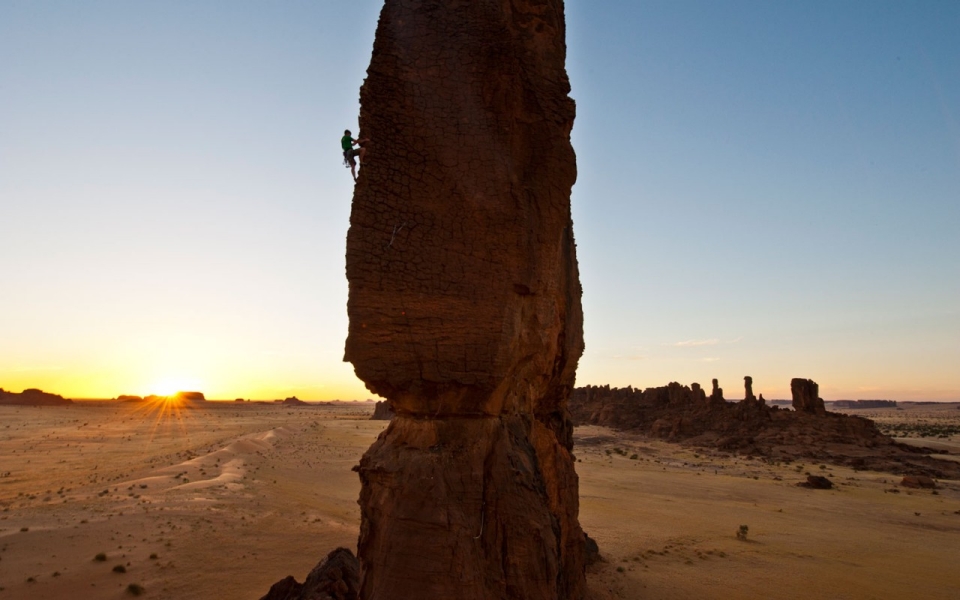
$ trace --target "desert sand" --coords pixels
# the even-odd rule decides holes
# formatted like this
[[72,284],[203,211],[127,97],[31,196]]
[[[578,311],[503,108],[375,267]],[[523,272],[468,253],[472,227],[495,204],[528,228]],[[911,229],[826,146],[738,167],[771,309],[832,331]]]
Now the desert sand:
[[[212,403],[200,408],[162,411],[139,404],[81,403],[63,407],[0,407],[0,598],[130,598],[129,585],[143,586],[147,599],[258,599],[276,581],[289,573],[301,580],[323,555],[339,545],[355,548],[359,530],[358,479],[351,469],[387,423],[369,420],[373,406],[288,408],[253,404]],[[957,598],[960,594],[960,481],[940,481],[936,491],[900,488],[900,476],[819,464],[776,464],[690,448],[590,425],[574,432],[583,527],[599,544],[603,561],[588,568],[588,585],[593,600],[648,598]],[[922,406],[856,412],[886,425],[930,422],[955,427],[960,424],[958,405]],[[828,476],[838,487],[825,491],[796,487],[808,473]],[[954,453],[944,460],[960,457],[960,435],[922,439]],[[903,435],[922,435],[924,427],[903,427]],[[748,525],[746,541],[735,537],[740,525]]]

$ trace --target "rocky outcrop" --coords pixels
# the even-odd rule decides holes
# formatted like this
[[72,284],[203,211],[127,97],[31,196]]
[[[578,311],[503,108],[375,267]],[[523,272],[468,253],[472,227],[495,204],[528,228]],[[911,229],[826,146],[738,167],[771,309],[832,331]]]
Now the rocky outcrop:
[[724,400],[723,395],[723,390],[719,386],[718,379],[712,379],[712,392],[710,396],[711,400]]
[[[860,417],[835,413],[786,410],[767,405],[761,398],[750,398],[752,390],[748,386],[745,400],[734,403],[718,399],[718,384],[714,379],[714,392],[708,398],[697,383],[689,387],[674,383],[664,387],[643,390],[589,386],[575,389],[569,404],[576,425],[594,424],[643,433],[670,441],[752,455],[765,456],[775,460],[810,459],[861,468],[919,475],[960,477],[960,464],[928,457],[929,449],[922,450],[897,443],[879,431],[872,421]],[[816,408],[817,384],[809,380],[795,379],[799,384],[801,406]]]
[[807,413],[822,416],[826,414],[825,406],[823,401],[819,396],[819,387],[817,383],[811,380],[806,379],[794,378],[791,382],[792,404],[795,411],[803,413]]
[[559,0],[513,0],[509,2],[443,2],[436,0],[386,0],[380,18],[367,78],[361,90],[360,137],[370,139],[354,193],[347,247],[349,333],[344,355],[370,390],[386,398],[396,416],[360,461],[362,597],[395,599],[580,599],[584,590],[584,537],[578,522],[578,482],[571,453],[573,431],[565,408],[583,346],[580,288],[568,198],[577,172],[569,137],[575,113],[565,69],[563,2]]
[[293,396],[277,402],[278,404],[289,407],[294,406],[310,406],[310,404],[301,400],[297,397]]
[[906,487],[920,489],[935,489],[937,486],[935,481],[928,476],[918,475],[920,476],[915,475],[911,476],[904,476],[900,483],[901,486]]
[[834,485],[832,481],[823,476],[812,475],[808,475],[806,481],[796,484],[800,487],[805,487],[811,489],[820,489],[824,490],[829,489],[833,489]]
[[176,401],[185,402],[202,402],[206,400],[204,395],[202,392],[192,391],[181,391],[176,393],[173,397]]
[[333,551],[310,572],[303,584],[298,583],[293,576],[288,576],[274,584],[261,600],[359,600],[359,562],[350,550],[341,547]]
[[392,420],[394,413],[388,401],[378,401],[375,405],[374,412],[370,420]]
[[0,405],[41,406],[56,406],[73,404],[72,400],[66,399],[59,395],[47,393],[37,389],[27,389],[18,394],[0,389]]

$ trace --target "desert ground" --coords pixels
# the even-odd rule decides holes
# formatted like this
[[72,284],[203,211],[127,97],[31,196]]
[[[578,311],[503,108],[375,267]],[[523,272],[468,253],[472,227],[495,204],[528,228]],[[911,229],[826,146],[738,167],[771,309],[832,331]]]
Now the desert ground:
[[[93,402],[63,407],[0,407],[0,599],[125,598],[142,589],[144,598],[257,600],[274,582],[289,574],[301,580],[320,558],[337,546],[355,547],[359,529],[358,478],[351,468],[387,423],[369,420],[371,405],[290,408],[248,403],[218,403],[190,409]],[[591,599],[830,598],[960,598],[960,481],[939,481],[937,490],[912,490],[899,486],[899,475],[800,462],[775,464],[662,442],[598,427],[580,427],[575,434],[581,495],[580,518],[583,527],[599,544],[602,561],[588,569]],[[898,435],[952,452],[945,460],[960,460],[960,411],[955,404],[851,412],[871,417]],[[814,490],[796,486],[809,473],[827,476],[838,485],[834,490]],[[741,525],[747,525],[746,540],[735,536]]]

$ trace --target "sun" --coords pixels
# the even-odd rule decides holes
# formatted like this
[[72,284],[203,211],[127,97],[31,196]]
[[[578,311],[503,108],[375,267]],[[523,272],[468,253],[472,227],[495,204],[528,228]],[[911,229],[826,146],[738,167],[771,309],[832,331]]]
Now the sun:
[[161,396],[170,397],[180,391],[201,389],[199,383],[196,379],[168,377],[155,382],[149,389],[149,394]]

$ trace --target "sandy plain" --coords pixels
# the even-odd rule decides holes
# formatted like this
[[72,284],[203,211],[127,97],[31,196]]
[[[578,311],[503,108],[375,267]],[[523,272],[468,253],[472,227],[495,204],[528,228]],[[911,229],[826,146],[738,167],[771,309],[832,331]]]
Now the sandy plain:
[[[131,597],[129,585],[143,586],[145,598],[257,600],[275,581],[290,573],[301,580],[323,555],[338,545],[355,548],[359,527],[358,478],[350,469],[387,423],[369,420],[370,406],[286,408],[266,405],[225,403],[180,410],[131,404],[84,403],[66,407],[0,407],[0,599],[114,599]],[[899,488],[900,476],[819,464],[777,464],[672,444],[598,427],[577,428],[575,450],[581,482],[581,524],[600,546],[603,561],[588,570],[592,600],[634,599],[795,598],[960,598],[960,481],[940,481],[936,491]],[[860,412],[887,424],[929,421],[960,426],[958,405]],[[797,487],[807,473],[824,474],[839,485],[825,492]],[[934,441],[960,458],[960,435],[924,439]],[[899,433],[916,436],[929,429],[906,427]],[[746,541],[735,537],[740,524],[749,526]]]

